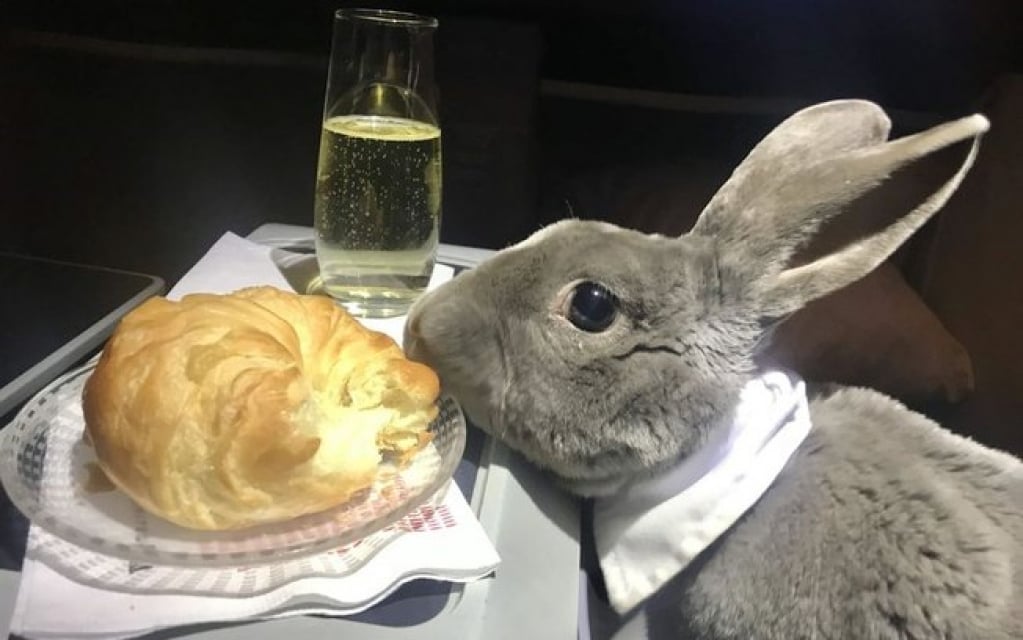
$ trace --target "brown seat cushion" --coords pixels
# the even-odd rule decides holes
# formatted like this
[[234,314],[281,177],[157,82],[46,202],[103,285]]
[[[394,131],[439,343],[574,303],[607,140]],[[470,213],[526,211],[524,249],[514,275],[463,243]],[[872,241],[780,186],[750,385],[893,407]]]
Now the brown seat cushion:
[[790,368],[809,380],[871,387],[912,404],[938,402],[957,403],[972,392],[974,383],[972,362],[966,350],[946,329],[891,263],[885,263],[866,277],[839,291],[811,303],[782,323],[774,332],[771,343],[761,355],[761,362]]

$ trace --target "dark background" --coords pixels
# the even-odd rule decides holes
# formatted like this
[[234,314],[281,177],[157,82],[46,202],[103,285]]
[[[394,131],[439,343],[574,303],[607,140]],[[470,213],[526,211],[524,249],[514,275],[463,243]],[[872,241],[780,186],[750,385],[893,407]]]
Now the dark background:
[[[932,341],[916,340],[917,351],[898,351],[922,331],[895,315],[879,320],[894,349],[880,354],[875,370],[911,361],[905,353],[935,354],[927,392],[941,399],[959,399],[975,385],[976,393],[951,416],[935,412],[942,422],[992,445],[1020,452],[1023,417],[1023,300],[1019,295],[1023,264],[1017,245],[1023,222],[1017,203],[1023,178],[1020,117],[1023,94],[1023,0],[881,0],[583,1],[549,3],[538,0],[406,1],[358,3],[428,13],[441,20],[435,39],[444,157],[443,241],[494,249],[519,240],[546,222],[568,215],[606,219],[647,231],[682,232],[759,137],[796,109],[821,100],[854,97],[875,100],[890,113],[897,136],[979,109],[992,116],[993,126],[974,170],[950,205],[898,255],[900,298],[946,347],[957,338],[971,357],[975,383],[962,384]],[[0,10],[0,250],[143,272],[173,283],[227,230],[243,235],[270,221],[311,226],[314,176],[333,10],[345,3],[308,0],[261,2],[176,0],[6,0]],[[850,315],[896,308],[890,296],[877,305],[849,298]],[[849,351],[880,352],[875,334],[862,332]],[[924,378],[912,371],[902,377],[920,387]],[[825,324],[818,333],[838,339],[833,327]]]
[[[537,25],[543,36],[542,76],[548,78],[710,95],[825,98],[841,93],[882,100],[890,106],[924,109],[958,109],[979,93],[998,72],[1021,66],[1020,3],[1012,0],[937,0],[906,2],[878,0],[800,0],[708,2],[658,0],[545,2],[541,0],[405,1],[356,3],[417,11],[439,16],[443,28],[448,19],[477,18]],[[135,42],[325,54],[329,48],[330,18],[334,8],[352,3],[315,1],[101,0],[94,2],[14,0],[6,3],[10,26]]]
[[[588,212],[570,194],[580,176],[626,171],[670,171],[691,183],[686,195],[697,209],[755,141],[788,112],[812,102],[839,97],[875,99],[893,113],[897,133],[970,111],[995,76],[1021,68],[1021,6],[1017,0],[890,2],[886,0],[673,2],[667,0],[546,2],[501,0],[410,2],[360,2],[438,15],[436,47],[445,141],[445,241],[496,248],[519,239],[547,220],[567,214],[615,217],[591,197]],[[332,13],[341,3],[314,1],[97,0],[92,2],[9,0],[4,4],[0,75],[0,248],[148,272],[173,282],[223,230],[246,233],[263,222],[311,223],[313,177]],[[595,177],[588,183],[615,190],[615,182]]]

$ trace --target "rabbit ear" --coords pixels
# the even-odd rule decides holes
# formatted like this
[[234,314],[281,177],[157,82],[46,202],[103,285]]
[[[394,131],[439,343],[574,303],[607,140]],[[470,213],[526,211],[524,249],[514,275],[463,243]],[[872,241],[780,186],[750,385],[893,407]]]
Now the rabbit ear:
[[[819,190],[822,185],[808,184],[807,180],[823,163],[858,149],[867,148],[883,143],[889,135],[890,121],[880,107],[867,101],[843,100],[820,104],[804,109],[786,119],[757,144],[704,209],[692,230],[694,234],[737,240],[752,236],[762,242],[758,246],[749,248],[766,257],[788,258],[770,249],[797,243],[813,229],[799,233],[814,224],[814,217],[833,204]],[[770,243],[762,243],[764,231],[770,231]]]
[[[980,114],[961,119],[888,143],[889,120],[878,106],[862,101],[836,101],[808,108],[787,119],[758,144],[704,210],[691,233],[713,237],[718,248],[719,271],[759,290],[765,315],[781,316],[794,311],[810,301],[853,282],[880,264],[950,198],[971,166],[978,150],[980,136],[988,129],[988,121]],[[882,231],[810,263],[785,269],[794,252],[827,220],[886,179],[894,171],[937,150],[973,137],[973,144],[962,165],[950,179],[916,208]]]

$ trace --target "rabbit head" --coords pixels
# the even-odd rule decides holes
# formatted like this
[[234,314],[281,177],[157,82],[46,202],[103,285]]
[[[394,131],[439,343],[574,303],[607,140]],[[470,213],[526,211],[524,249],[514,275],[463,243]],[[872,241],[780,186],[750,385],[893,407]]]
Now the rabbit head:
[[[889,142],[889,120],[879,106],[864,101],[836,101],[809,107],[788,118],[758,144],[709,203],[690,232],[678,238],[644,234],[595,221],[568,220],[553,224],[421,298],[411,309],[405,332],[409,355],[436,368],[445,387],[458,398],[473,421],[554,474],[580,495],[606,495],[631,479],[655,472],[694,451],[714,428],[730,417],[741,387],[755,372],[753,357],[768,328],[808,302],[851,283],[874,269],[948,200],[971,165],[988,121],[978,114]],[[884,180],[894,170],[936,150],[972,137],[973,143],[959,170],[927,199],[886,229],[803,265],[793,266],[790,259],[821,225]]]

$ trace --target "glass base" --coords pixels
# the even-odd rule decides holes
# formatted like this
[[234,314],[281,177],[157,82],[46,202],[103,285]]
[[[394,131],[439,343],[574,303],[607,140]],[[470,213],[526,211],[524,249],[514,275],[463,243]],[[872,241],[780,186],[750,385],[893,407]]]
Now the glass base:
[[351,315],[355,317],[370,318],[387,318],[400,316],[406,314],[410,308],[410,303],[398,305],[390,301],[367,301],[361,300],[357,301],[343,300],[335,298],[335,301],[343,307]]
[[369,318],[385,318],[406,314],[412,303],[426,291],[434,265],[435,243],[429,244],[420,249],[387,251],[360,251],[340,249],[318,241],[317,254],[322,290],[354,316]]
[[412,303],[423,293],[425,289],[388,289],[357,287],[329,287],[325,287],[326,293],[345,309],[350,314],[357,317],[372,318],[385,318],[403,315],[407,313]]

